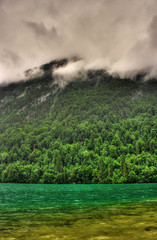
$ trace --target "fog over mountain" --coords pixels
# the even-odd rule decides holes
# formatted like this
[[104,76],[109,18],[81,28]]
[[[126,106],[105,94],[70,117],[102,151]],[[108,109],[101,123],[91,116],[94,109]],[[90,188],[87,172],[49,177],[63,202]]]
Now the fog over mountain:
[[26,0],[0,0],[0,84],[7,83],[19,80],[24,77],[23,73],[25,70],[39,66],[54,59],[64,58],[68,58],[72,56],[77,56],[82,60],[61,69],[59,69],[54,74],[67,74],[90,69],[106,68],[110,73],[119,73],[122,77],[127,76],[131,77],[140,72],[146,72],[148,78],[157,76],[157,4],[156,0],[87,0]]

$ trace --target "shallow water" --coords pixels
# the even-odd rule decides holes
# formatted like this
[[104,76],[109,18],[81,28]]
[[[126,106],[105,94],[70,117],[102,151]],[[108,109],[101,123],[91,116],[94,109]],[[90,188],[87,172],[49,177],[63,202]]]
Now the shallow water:
[[64,239],[73,240],[78,239],[83,240],[90,239],[88,240],[119,239],[133,239],[148,239],[157,240],[157,184],[142,184],[108,185],[42,185],[10,184],[0,184],[0,240],[19,240]]

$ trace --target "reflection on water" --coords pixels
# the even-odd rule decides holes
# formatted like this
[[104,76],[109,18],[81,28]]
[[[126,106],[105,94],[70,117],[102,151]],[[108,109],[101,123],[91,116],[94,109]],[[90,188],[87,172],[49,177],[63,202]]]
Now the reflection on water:
[[[157,240],[157,184],[147,185],[127,185],[123,186],[118,185],[114,186],[108,185],[84,185],[80,186],[60,185],[55,186],[53,185],[3,185],[3,191],[0,190],[0,240],[53,240],[57,239],[80,240],[102,240],[106,239],[117,240],[128,240],[132,239],[153,240]],[[4,197],[4,191],[8,195]],[[143,200],[140,200],[140,195]],[[23,195],[20,194],[22,190]],[[122,192],[119,191],[123,188]]]

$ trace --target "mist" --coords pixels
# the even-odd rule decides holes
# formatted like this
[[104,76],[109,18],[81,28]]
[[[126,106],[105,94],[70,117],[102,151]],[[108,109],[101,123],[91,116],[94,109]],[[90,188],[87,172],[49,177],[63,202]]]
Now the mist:
[[153,78],[157,77],[157,4],[157,0],[96,0],[45,0],[0,0],[0,84],[6,84],[24,79],[24,72],[28,69],[36,67],[53,60],[53,59],[68,58],[76,56],[83,60],[66,67],[68,68],[59,69],[54,74],[66,74],[66,76],[90,69],[98,69],[103,68],[112,74],[117,73],[122,77],[132,77],[141,72],[146,72],[146,78]]

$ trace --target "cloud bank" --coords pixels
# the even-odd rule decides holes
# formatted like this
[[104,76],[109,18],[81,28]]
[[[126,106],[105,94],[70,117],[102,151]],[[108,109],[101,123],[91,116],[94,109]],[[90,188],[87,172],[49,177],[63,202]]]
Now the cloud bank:
[[[83,66],[85,69],[92,68],[105,68],[111,73],[118,73],[122,76],[133,76],[139,72],[143,71],[147,73],[147,78],[157,76],[157,0],[151,0],[78,0],[19,0],[0,0],[0,84],[19,80],[23,77],[22,73],[29,68],[33,68],[57,58],[77,56],[83,59],[83,64],[79,62],[79,71]],[[74,65],[74,69],[78,72],[78,66]],[[71,71],[67,68],[66,71]]]

